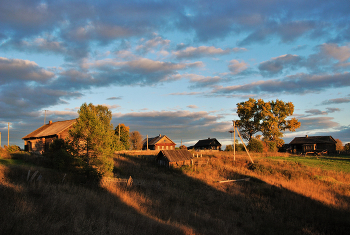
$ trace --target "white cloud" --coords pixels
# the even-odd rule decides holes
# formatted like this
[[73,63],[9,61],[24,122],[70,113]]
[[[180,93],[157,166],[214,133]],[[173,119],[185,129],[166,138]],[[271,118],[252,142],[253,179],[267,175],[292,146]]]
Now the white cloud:
[[249,66],[246,62],[242,61],[241,62],[237,60],[231,60],[228,67],[231,72],[231,73],[235,75],[240,73],[248,68]]
[[31,82],[29,81],[43,82],[47,81],[55,76],[54,73],[38,66],[35,62],[27,60],[15,59],[11,59],[0,57],[0,84],[11,83],[17,81],[22,81]]
[[220,48],[217,48],[213,46],[201,46],[199,47],[187,47],[186,49],[178,51],[173,52],[173,54],[176,58],[180,59],[187,58],[195,58],[208,56],[221,55],[228,54],[232,52],[234,50],[230,49],[226,49],[224,50]]

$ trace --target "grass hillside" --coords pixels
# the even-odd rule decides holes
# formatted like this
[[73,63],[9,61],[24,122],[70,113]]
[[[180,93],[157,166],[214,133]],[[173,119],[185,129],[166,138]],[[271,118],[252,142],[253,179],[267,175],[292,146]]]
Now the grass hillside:
[[[0,158],[0,230],[4,234],[49,234],[347,234],[350,228],[350,172],[345,170],[350,158],[343,157],[335,164],[333,158],[301,158],[285,155],[253,155],[254,164],[250,163],[245,155],[237,155],[234,163],[232,154],[225,152],[203,154],[203,158],[210,158],[209,164],[201,167],[185,167],[178,169],[166,169],[154,165],[154,155],[141,155],[137,153],[128,152],[115,155],[115,177],[127,179],[131,176],[134,181],[132,187],[127,187],[125,183],[86,183],[84,178],[78,175],[45,168],[45,159],[24,154],[19,154]],[[250,181],[219,183],[219,180],[250,178]],[[333,167],[323,167],[328,160]],[[37,170],[37,175],[31,180]]]

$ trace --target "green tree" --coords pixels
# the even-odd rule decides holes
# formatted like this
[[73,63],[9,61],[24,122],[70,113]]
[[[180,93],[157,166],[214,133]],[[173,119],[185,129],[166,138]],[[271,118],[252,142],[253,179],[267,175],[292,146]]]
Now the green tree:
[[142,148],[142,144],[143,138],[141,134],[137,131],[134,131],[130,133],[130,139],[131,149],[134,150],[141,150]]
[[[245,151],[244,147],[242,143],[239,143],[238,139],[236,139],[235,142],[235,148],[236,152],[239,151]],[[226,146],[224,151],[233,151],[233,143],[232,145],[228,145]]]
[[251,138],[247,146],[247,147],[249,151],[262,153],[263,151],[263,144],[261,140],[255,138]]
[[350,143],[346,143],[348,144],[345,144],[344,149],[346,151],[350,151]]
[[[119,124],[115,129],[115,135],[116,135],[118,140],[119,140],[122,147],[121,151],[122,150],[129,150],[130,148],[130,140],[129,131],[129,127],[124,125],[125,124]],[[119,132],[120,129],[120,134]]]
[[296,118],[286,119],[290,116],[294,114],[294,106],[292,102],[286,103],[277,99],[276,101],[265,102],[261,99],[257,100],[250,98],[248,101],[239,103],[237,105],[237,113],[240,119],[236,122],[242,133],[242,137],[250,141],[255,133],[260,131],[264,137],[265,141],[274,141],[278,147],[282,146],[284,142],[281,138],[283,137],[283,131],[289,130],[290,131],[294,131],[300,127],[300,122]]
[[74,155],[68,143],[62,139],[58,138],[53,141],[50,145],[48,151],[44,152],[44,156],[48,158],[50,166],[53,168],[66,171],[74,170],[74,169],[76,165],[76,160]]
[[70,142],[74,152],[74,154],[88,176],[95,177],[100,177],[111,173],[113,169],[113,164],[112,155],[117,148],[116,137],[113,130],[113,125],[110,123],[112,118],[112,113],[107,107],[100,105],[94,106],[92,103],[88,104],[84,103],[80,108],[78,112],[79,113],[79,117],[73,127],[69,132],[71,141]]
[[256,100],[252,98],[249,98],[249,100],[244,102],[238,103],[237,104],[237,113],[240,120],[237,120],[236,123],[237,127],[240,129],[240,133],[243,138],[249,141],[253,136],[256,133],[260,131],[261,124],[262,118],[263,120],[263,115],[261,111],[264,103],[262,99]]

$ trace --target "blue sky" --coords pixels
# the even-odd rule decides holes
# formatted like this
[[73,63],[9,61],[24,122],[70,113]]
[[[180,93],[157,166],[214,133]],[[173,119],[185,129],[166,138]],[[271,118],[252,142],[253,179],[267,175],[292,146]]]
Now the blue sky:
[[254,0],[228,1],[97,1],[73,0],[69,1],[1,0],[0,7],[0,127],[2,145],[7,144],[7,124],[10,123],[10,143],[23,147],[22,137],[43,125],[46,110],[46,120],[58,121],[76,118],[78,109],[84,102],[109,106],[113,114],[112,124],[123,123],[144,136],[168,135],[179,146],[181,142],[188,146],[208,137],[216,138],[224,145],[231,143],[232,120],[237,119],[236,104],[252,98],[268,101],[278,99],[293,103],[295,107],[294,115],[301,123],[301,128],[294,132],[286,132],[284,138],[286,143],[296,136],[313,135],[331,135],[345,143],[350,142],[350,73],[350,5],[348,0],[321,1],[317,0],[267,1]]

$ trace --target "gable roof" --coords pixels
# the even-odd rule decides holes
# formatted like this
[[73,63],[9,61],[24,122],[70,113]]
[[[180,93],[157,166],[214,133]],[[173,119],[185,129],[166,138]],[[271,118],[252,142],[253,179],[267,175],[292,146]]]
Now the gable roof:
[[192,153],[187,150],[161,150],[158,154],[158,156],[164,155],[162,156],[166,157],[169,161],[170,162],[174,162],[187,160],[191,160],[192,158]]
[[196,147],[212,146],[221,146],[221,145],[216,138],[210,138],[206,139],[200,140],[193,146]]
[[[159,136],[151,138],[148,138],[148,143],[149,147],[151,145],[155,145],[163,139],[165,138],[169,140],[171,143],[175,144],[170,138],[165,135],[159,135]],[[143,145],[144,145],[148,144],[145,142],[147,142],[147,138],[146,137],[143,141]]]
[[71,126],[76,122],[76,118],[72,120],[60,121],[54,122],[50,124],[46,124],[37,129],[29,134],[23,137],[22,139],[38,138],[43,137],[56,135],[62,132]]
[[306,137],[296,137],[288,144],[335,144],[336,142],[333,138],[332,136],[308,136]]

